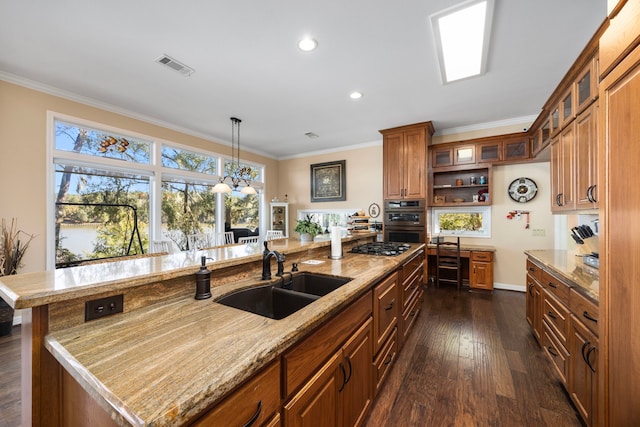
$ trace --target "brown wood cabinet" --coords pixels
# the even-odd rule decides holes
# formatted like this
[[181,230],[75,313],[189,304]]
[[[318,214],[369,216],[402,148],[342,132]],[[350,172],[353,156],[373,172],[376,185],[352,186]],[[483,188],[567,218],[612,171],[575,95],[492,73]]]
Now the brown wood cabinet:
[[484,251],[472,251],[470,258],[470,280],[469,285],[471,289],[479,289],[493,291],[493,253]]
[[370,317],[347,341],[339,351],[335,353],[291,399],[284,407],[284,426],[300,427],[309,425],[344,426],[357,426],[362,424],[372,401],[372,321]]
[[640,42],[640,0],[627,0],[610,22],[609,26],[600,40],[600,60],[601,78],[599,92],[600,113],[599,132],[599,157],[601,176],[600,239],[600,321],[599,325],[600,353],[598,364],[602,408],[599,412],[602,425],[614,426],[625,425],[640,425],[640,382],[637,377],[640,370],[640,344],[637,326],[640,322],[640,287],[637,280],[639,263],[637,255],[640,251],[640,223],[637,219],[640,215],[640,189],[633,182],[640,157],[640,145],[638,139],[640,128]]
[[424,282],[425,251],[419,251],[410,259],[404,262],[399,271],[402,280],[399,292],[400,299],[402,302],[400,320],[398,330],[398,348],[401,349],[420,311],[420,304],[424,292],[422,286]]
[[551,145],[551,212],[562,212],[575,210],[575,201],[574,194],[575,190],[574,165],[575,158],[574,156],[575,122],[563,129],[559,136],[552,140]]
[[[433,206],[473,206],[490,205],[492,200],[491,193],[491,186],[493,181],[491,164],[483,167],[465,168],[456,167],[433,170],[429,182],[429,196],[428,205]],[[473,196],[480,197],[480,193],[484,194],[483,199],[485,200],[474,202]]]
[[427,148],[430,143],[434,129],[431,121],[380,131],[383,136],[383,190],[385,199],[422,199],[426,198],[427,184]]
[[577,316],[572,316],[571,326],[569,340],[569,349],[571,356],[568,390],[571,398],[584,421],[587,426],[592,426],[597,425],[598,399],[598,370],[597,366],[599,345],[597,336],[579,321]]
[[598,425],[599,401],[598,386],[598,324],[599,314],[598,306],[563,280],[550,273],[547,267],[543,268],[528,258],[527,263],[527,283],[526,312],[527,320],[534,335],[551,361],[558,376],[566,388],[577,409],[587,426],[592,427]]
[[576,204],[576,209],[592,209],[599,207],[597,190],[598,188],[598,144],[597,134],[598,102],[592,104],[577,117],[576,122],[575,148]]
[[383,345],[397,325],[399,300],[398,296],[397,273],[393,273],[376,286],[373,291],[374,343],[374,354],[377,354]]
[[280,362],[276,361],[255,376],[191,425],[199,427],[234,426],[254,425],[258,426],[267,422],[280,407]]

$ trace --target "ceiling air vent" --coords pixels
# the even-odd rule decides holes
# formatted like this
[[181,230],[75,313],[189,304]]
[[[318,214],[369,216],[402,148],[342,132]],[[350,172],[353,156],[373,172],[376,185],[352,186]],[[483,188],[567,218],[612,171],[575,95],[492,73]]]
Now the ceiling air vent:
[[156,58],[156,62],[165,65],[171,69],[185,76],[190,76],[195,70],[174,59],[167,55],[163,55],[157,59]]

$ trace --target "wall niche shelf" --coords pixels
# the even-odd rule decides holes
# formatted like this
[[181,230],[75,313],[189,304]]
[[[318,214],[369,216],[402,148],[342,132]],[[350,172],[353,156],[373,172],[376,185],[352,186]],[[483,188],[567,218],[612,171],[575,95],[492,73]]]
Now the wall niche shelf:
[[[436,171],[432,171],[429,182],[430,197],[428,201],[430,206],[437,207],[483,206],[490,205],[492,200],[491,193],[491,187],[492,179],[491,166],[486,167],[461,169],[460,167],[444,169],[440,168]],[[478,201],[474,201],[474,196],[477,196]]]

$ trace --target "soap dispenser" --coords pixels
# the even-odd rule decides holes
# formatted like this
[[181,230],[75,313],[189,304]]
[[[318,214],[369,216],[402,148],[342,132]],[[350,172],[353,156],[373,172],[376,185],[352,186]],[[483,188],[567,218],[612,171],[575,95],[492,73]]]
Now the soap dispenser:
[[212,295],[210,291],[210,285],[211,271],[206,267],[206,263],[207,257],[202,255],[201,260],[201,265],[200,269],[196,273],[196,291],[195,300],[209,299]]

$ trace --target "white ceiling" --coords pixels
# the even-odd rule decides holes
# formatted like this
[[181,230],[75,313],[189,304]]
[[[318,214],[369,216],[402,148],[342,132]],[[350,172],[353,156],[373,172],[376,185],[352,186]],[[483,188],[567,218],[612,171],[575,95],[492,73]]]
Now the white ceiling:
[[[607,0],[496,0],[487,75],[446,85],[441,85],[428,16],[460,1],[456,0],[310,0],[120,0],[98,1],[66,0],[4,0],[0,7],[0,78],[42,88],[224,143],[231,140],[231,116],[241,117],[241,149],[279,158],[382,140],[378,130],[431,119],[439,132],[517,118],[534,117],[604,18]],[[186,78],[154,61],[164,53],[197,70]],[[315,37],[320,47],[309,54],[297,49],[297,41],[306,34]],[[354,102],[347,95],[355,89],[365,93],[363,98]],[[306,131],[320,135],[316,140],[305,137]]]

